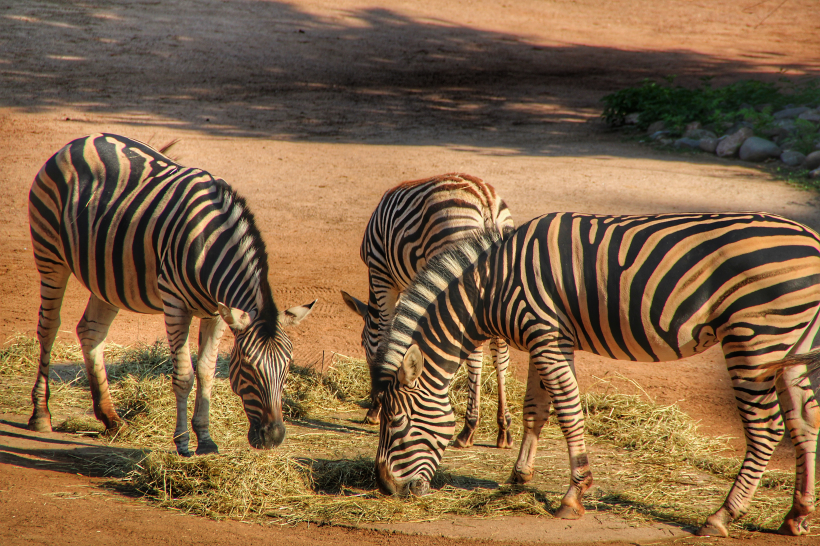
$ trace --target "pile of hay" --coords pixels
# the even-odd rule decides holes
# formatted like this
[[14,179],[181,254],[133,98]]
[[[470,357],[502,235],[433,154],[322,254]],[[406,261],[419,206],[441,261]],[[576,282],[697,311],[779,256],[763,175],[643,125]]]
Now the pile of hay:
[[[247,444],[247,424],[240,398],[232,393],[227,381],[227,358],[219,358],[211,408],[211,432],[221,454],[187,459],[175,455],[171,438],[176,409],[170,383],[172,368],[165,342],[130,348],[111,346],[106,353],[112,396],[129,425],[114,438],[100,440],[142,448],[145,454],[114,487],[136,491],[163,505],[211,517],[347,524],[374,522],[434,520],[451,515],[486,517],[514,514],[549,515],[557,506],[568,482],[565,442],[557,425],[545,427],[536,466],[536,480],[528,487],[506,485],[517,452],[476,447],[466,450],[448,449],[433,483],[433,493],[422,498],[396,499],[380,495],[376,488],[373,457],[378,439],[376,428],[360,424],[369,400],[370,380],[365,362],[335,354],[325,372],[295,366],[289,376],[283,402],[289,423],[287,441],[274,452],[253,451]],[[727,448],[726,438],[708,438],[697,433],[697,425],[677,407],[658,405],[640,396],[622,394],[611,388],[582,395],[596,487],[587,497],[587,509],[609,510],[634,519],[658,519],[696,526],[722,502],[741,462],[716,455]],[[0,393],[0,412],[29,413],[29,395],[40,351],[35,340],[17,336],[0,349],[0,373],[6,385]],[[51,409],[58,429],[68,432],[103,431],[93,416],[87,384],[81,365],[75,378],[52,382]],[[776,528],[791,501],[785,492],[793,478],[785,473],[767,473],[752,509],[737,529]],[[494,445],[497,387],[494,368],[486,364],[482,378],[481,418],[476,444]],[[508,400],[514,419],[513,437],[521,438],[520,414],[525,386],[510,375],[507,380]],[[452,383],[451,398],[460,427],[467,401],[466,370],[461,370]],[[57,344],[52,361],[82,362],[77,345]]]

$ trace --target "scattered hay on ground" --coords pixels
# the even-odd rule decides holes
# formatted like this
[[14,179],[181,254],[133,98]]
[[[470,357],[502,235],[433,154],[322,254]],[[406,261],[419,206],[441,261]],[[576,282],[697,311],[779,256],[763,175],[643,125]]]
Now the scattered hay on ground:
[[[240,398],[231,392],[227,379],[227,358],[219,357],[210,413],[211,433],[221,450],[219,455],[183,459],[174,453],[171,438],[176,413],[170,378],[172,366],[165,342],[133,347],[109,346],[106,354],[112,397],[129,424],[114,438],[103,439],[111,444],[135,446],[146,454],[142,459],[129,459],[130,470],[112,486],[140,493],[162,505],[211,517],[345,524],[433,520],[452,515],[487,517],[515,514],[548,515],[558,506],[568,480],[565,443],[557,425],[545,426],[536,466],[536,479],[527,487],[506,485],[516,454],[511,450],[476,448],[466,450],[448,449],[433,482],[433,493],[421,498],[397,499],[377,493],[372,456],[377,444],[377,429],[360,423],[369,401],[370,378],[365,362],[335,354],[325,372],[293,366],[284,395],[285,413],[290,422],[287,441],[277,450],[261,453],[247,447],[247,422]],[[723,502],[741,461],[718,455],[728,447],[727,439],[700,436],[695,423],[675,405],[661,406],[641,396],[621,394],[613,387],[620,379],[582,397],[596,486],[586,498],[587,508],[613,512],[634,521],[661,520],[697,526]],[[0,412],[30,412],[30,391],[40,351],[36,341],[19,335],[0,349],[0,371],[6,387],[0,392]],[[91,398],[81,366],[74,378],[52,380],[51,408],[59,431],[86,433],[103,430],[90,411]],[[768,471],[750,512],[735,529],[775,529],[789,506],[793,475]],[[485,364],[480,403],[482,417],[477,432],[477,444],[494,445],[496,431],[497,383],[493,367]],[[451,398],[458,420],[463,419],[467,400],[466,370],[460,370],[452,383]],[[520,416],[525,386],[511,376],[506,382],[511,413]],[[77,345],[56,344],[52,362],[81,362],[82,356]],[[520,417],[514,419],[513,436],[521,437]]]

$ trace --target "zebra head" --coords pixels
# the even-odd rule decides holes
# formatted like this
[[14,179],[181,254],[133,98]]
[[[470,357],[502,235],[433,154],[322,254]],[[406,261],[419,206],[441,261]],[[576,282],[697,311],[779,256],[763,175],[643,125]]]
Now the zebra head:
[[283,327],[294,326],[307,316],[317,300],[309,304],[291,308],[279,314],[274,319],[228,307],[219,303],[219,313],[234,333],[235,341],[230,360],[229,369],[230,382],[233,392],[241,397],[246,415],[250,424],[248,439],[251,446],[257,449],[270,449],[280,445],[286,436],[282,413],[282,394],[292,358],[292,345]]
[[449,381],[440,382],[431,374],[421,375],[425,365],[425,357],[418,345],[413,343],[401,358],[401,364],[394,373],[385,372],[380,393],[382,404],[379,443],[376,460],[376,475],[380,490],[386,494],[409,495],[423,495],[428,492],[432,478],[441,460],[444,451],[455,431],[454,413],[448,395]]

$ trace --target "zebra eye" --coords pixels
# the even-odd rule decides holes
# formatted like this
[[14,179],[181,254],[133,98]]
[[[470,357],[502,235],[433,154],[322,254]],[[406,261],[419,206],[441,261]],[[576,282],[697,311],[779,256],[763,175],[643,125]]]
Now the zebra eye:
[[391,422],[391,427],[394,428],[403,428],[405,424],[407,419],[406,415],[400,415],[395,417],[394,417]]

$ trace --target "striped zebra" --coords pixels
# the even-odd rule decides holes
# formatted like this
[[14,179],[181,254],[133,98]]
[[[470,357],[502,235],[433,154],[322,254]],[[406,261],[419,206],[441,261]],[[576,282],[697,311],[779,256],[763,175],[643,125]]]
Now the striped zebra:
[[209,434],[209,407],[219,341],[227,325],[235,336],[229,371],[232,390],[241,397],[250,425],[248,440],[254,448],[271,448],[281,443],[285,434],[281,408],[281,394],[292,353],[291,343],[281,327],[297,324],[308,315],[314,303],[278,312],[268,281],[268,262],[264,243],[246,204],[225,182],[200,169],[182,167],[147,145],[114,134],[96,134],[70,142],[46,162],[34,180],[29,196],[29,214],[35,261],[40,277],[41,304],[37,332],[41,348],[38,373],[32,393],[33,411],[28,428],[42,432],[51,431],[51,417],[48,407],[50,354],[60,323],[60,308],[71,273],[92,293],[77,329],[93,399],[94,414],[111,433],[124,424],[112,405],[103,358],[104,340],[119,308],[141,313],[164,314],[174,368],[172,382],[177,411],[174,439],[178,453],[188,457],[187,400],[195,379],[188,342],[191,318],[200,317],[199,350],[196,371],[197,387],[192,426],[197,436],[197,455],[219,451]]
[[570,519],[583,516],[582,496],[592,483],[578,385],[572,370],[574,351],[581,350],[621,360],[653,362],[685,358],[720,343],[731,378],[747,441],[746,456],[727,499],[698,532],[703,535],[728,535],[728,524],[745,514],[775,447],[787,428],[796,449],[797,466],[793,504],[778,532],[795,536],[808,532],[807,515],[814,510],[815,458],[820,412],[805,372],[819,366],[820,240],[815,232],[793,221],[762,213],[712,214],[671,214],[652,216],[603,216],[564,213],[544,215],[523,225],[503,241],[490,232],[436,257],[416,278],[403,297],[376,356],[383,407],[376,467],[380,488],[387,493],[425,493],[455,426],[447,392],[449,383],[464,356],[491,336],[503,336],[512,346],[531,353],[524,412],[524,438],[511,478],[520,484],[531,479],[538,438],[547,419],[551,398],[570,453],[571,484],[555,516]]
[[[348,307],[364,319],[362,342],[371,371],[374,357],[381,338],[381,333],[389,324],[401,292],[409,286],[418,271],[437,253],[475,232],[489,229],[504,234],[514,230],[514,224],[506,204],[497,195],[493,187],[479,179],[465,174],[452,173],[426,179],[404,182],[386,192],[377,206],[366,227],[360,251],[362,261],[368,266],[369,296],[367,305],[342,290],[342,296]],[[480,415],[479,404],[483,358],[483,348],[479,347],[467,357],[469,393],[464,427],[454,443],[458,447],[472,446]],[[497,445],[500,449],[513,447],[509,428],[512,418],[507,407],[505,391],[505,375],[509,360],[509,348],[502,338],[492,338],[490,347],[498,379]],[[365,419],[368,424],[379,424],[380,402],[372,389],[371,407]]]

